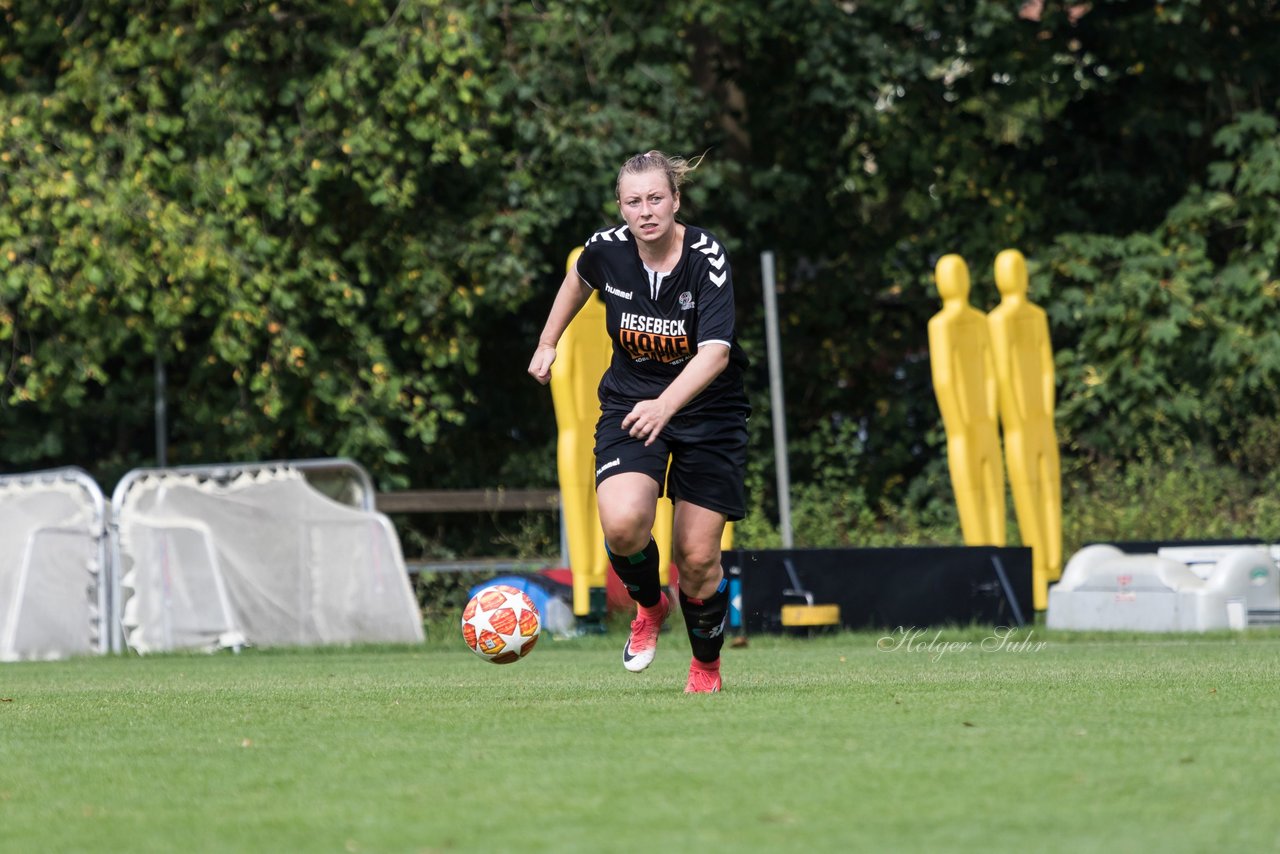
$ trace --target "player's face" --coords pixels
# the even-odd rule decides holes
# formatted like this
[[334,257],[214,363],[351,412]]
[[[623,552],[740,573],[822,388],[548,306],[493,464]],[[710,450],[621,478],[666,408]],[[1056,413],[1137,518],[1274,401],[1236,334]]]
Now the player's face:
[[676,213],[679,209],[679,194],[672,192],[665,173],[659,169],[646,172],[623,175],[619,184],[619,203],[622,214],[633,235],[638,239],[647,242],[663,239],[672,232]]

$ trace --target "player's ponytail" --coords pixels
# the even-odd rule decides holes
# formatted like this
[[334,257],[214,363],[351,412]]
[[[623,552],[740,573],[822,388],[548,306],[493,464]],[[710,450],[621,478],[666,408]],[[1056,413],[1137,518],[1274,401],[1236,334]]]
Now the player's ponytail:
[[688,174],[698,168],[705,156],[705,152],[691,162],[679,157],[669,156],[660,151],[653,150],[631,157],[620,167],[614,193],[620,197],[620,184],[623,174],[640,174],[652,171],[660,171],[664,173],[673,194],[678,193]]

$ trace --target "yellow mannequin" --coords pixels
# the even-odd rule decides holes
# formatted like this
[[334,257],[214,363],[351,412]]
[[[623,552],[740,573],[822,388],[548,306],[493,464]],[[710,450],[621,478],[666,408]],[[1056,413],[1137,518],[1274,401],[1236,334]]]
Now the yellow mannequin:
[[986,316],[969,304],[970,278],[967,266],[961,256],[949,253],[937,262],[934,276],[944,307],[927,323],[933,384],[947,435],[948,461],[964,540],[967,545],[1004,545],[1006,541],[1003,467],[997,425],[997,381]]
[[[596,388],[610,357],[611,345],[605,325],[605,308],[594,294],[569,325],[560,340],[550,382],[558,430],[557,461],[569,562],[573,577],[574,613],[582,617],[590,612],[590,587],[605,587],[608,561],[595,498],[593,442],[594,426],[599,414]],[[581,248],[570,254],[566,267],[572,269]]]
[[1025,258],[1016,250],[1004,250],[995,261],[995,279],[1003,300],[988,316],[988,321],[1000,391],[1000,409],[1007,467],[1021,539],[1033,549],[1033,579],[1034,607],[1040,611],[1047,607],[1047,583],[1061,577],[1062,559],[1061,489],[1058,445],[1054,428],[1055,387],[1053,359],[1046,313],[1028,300],[1028,276]]

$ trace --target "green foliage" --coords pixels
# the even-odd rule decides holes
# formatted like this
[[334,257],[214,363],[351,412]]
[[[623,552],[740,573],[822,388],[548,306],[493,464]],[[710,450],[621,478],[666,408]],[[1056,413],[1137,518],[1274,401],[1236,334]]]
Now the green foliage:
[[[1063,537],[1064,559],[1091,542],[1152,540],[1258,538],[1273,542],[1280,539],[1280,472],[1271,469],[1262,475],[1249,475],[1233,464],[1215,461],[1207,449],[1197,448],[1182,452],[1169,447],[1157,455],[1125,462],[1068,458],[1063,474]],[[792,499],[793,540],[796,548],[827,548],[908,545],[961,545],[959,528],[949,482],[942,471],[932,478],[930,489],[917,484],[928,496],[909,495],[899,503],[870,501],[861,491],[807,484],[794,488]],[[769,512],[757,505],[735,529],[735,545],[744,548],[779,548],[782,540]],[[1011,498],[1007,496],[1008,544],[1020,545]],[[1273,455],[1280,429],[1273,422],[1262,442]]]
[[1129,458],[1198,446],[1256,469],[1265,462],[1247,450],[1258,426],[1280,417],[1280,277],[1280,137],[1275,116],[1248,112],[1215,135],[1215,145],[1228,158],[1209,165],[1207,186],[1193,186],[1155,230],[1114,237],[1093,234],[1063,235],[1045,257],[1049,273],[1047,301],[1055,335],[1060,388],[1059,424],[1071,449],[1090,456]]
[[1092,541],[1257,538],[1272,541],[1280,537],[1276,513],[1280,508],[1275,479],[1261,480],[1242,476],[1234,467],[1214,462],[1204,450],[1184,454],[1169,454],[1158,460],[1146,459],[1122,466],[1113,462],[1079,465],[1064,475],[1063,516],[1064,556]]
[[[458,182],[457,168],[499,151],[482,80],[492,65],[470,18],[430,3],[408,25],[396,27],[375,4],[334,4],[318,19],[248,4],[228,16],[202,5],[105,3],[69,20],[55,18],[60,36],[40,55],[7,65],[9,121],[0,140],[9,169],[0,227],[9,264],[2,299],[6,313],[0,336],[13,347],[4,403],[17,423],[0,455],[21,464],[49,455],[19,442],[31,418],[62,420],[63,454],[134,461],[146,447],[101,429],[123,415],[135,430],[148,400],[152,358],[167,362],[174,391],[174,452],[179,461],[348,454],[385,473],[406,461],[406,443],[431,443],[441,424],[461,419],[454,373],[474,365],[479,341],[465,323],[491,280],[490,302],[501,310],[524,281],[505,275],[458,276],[452,249],[496,208],[476,193],[478,181]],[[510,259],[499,247],[483,244],[477,267],[509,267]],[[45,25],[55,13],[21,10],[19,16]],[[54,65],[57,74],[33,77],[32,66]]]
[[[386,484],[406,483],[444,431],[483,411],[511,415],[496,399],[478,407],[482,341],[521,335],[508,320],[573,245],[559,229],[576,216],[575,240],[600,218],[602,177],[648,124],[674,113],[679,79],[668,65],[657,80],[633,59],[666,42],[657,31],[599,40],[609,46],[585,81],[572,72],[577,41],[563,34],[592,20],[585,8],[527,15],[505,6],[424,2],[312,2],[306,12],[257,3],[225,10],[201,4],[95,4],[76,16],[30,3],[4,4],[14,34],[2,56],[7,121],[0,133],[5,205],[0,211],[0,251],[7,260],[0,298],[0,343],[8,344],[0,457],[16,467],[69,459],[113,471],[147,459],[153,361],[163,360],[170,374],[174,461],[344,454],[361,460]],[[622,98],[603,111],[589,83],[615,74]],[[591,165],[560,180],[565,162]],[[594,192],[590,209],[576,202],[587,186]]]

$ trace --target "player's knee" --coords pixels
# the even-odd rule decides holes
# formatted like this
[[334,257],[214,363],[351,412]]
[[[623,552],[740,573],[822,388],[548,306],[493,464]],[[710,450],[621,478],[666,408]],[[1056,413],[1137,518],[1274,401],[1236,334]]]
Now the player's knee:
[[602,520],[602,525],[606,543],[611,552],[618,555],[631,555],[639,553],[647,546],[651,538],[651,531],[643,518],[638,515],[634,517],[628,516]]
[[686,578],[696,584],[700,584],[711,576],[719,569],[721,554],[718,546],[714,548],[700,548],[682,549],[675,555],[675,563],[682,579]]

